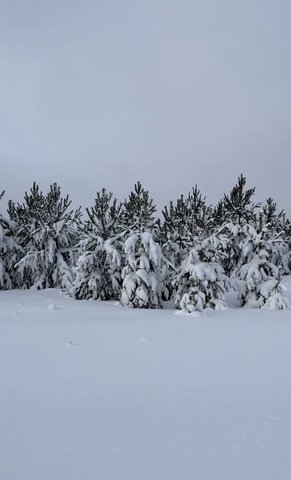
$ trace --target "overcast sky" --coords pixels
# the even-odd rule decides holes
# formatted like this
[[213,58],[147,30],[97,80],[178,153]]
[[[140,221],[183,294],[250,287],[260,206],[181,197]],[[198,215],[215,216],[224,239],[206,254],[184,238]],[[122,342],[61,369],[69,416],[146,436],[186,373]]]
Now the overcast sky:
[[6,189],[6,198],[20,199],[35,179],[44,189],[53,181],[59,182],[65,193],[70,193],[76,204],[90,205],[97,190],[105,186],[123,200],[137,179],[142,180],[160,206],[188,191],[196,182],[211,203],[216,202],[225,191],[229,191],[242,171],[247,176],[249,185],[257,187],[257,199],[262,200],[271,195],[291,214],[291,55],[290,0],[4,0],[0,0],[0,189]]

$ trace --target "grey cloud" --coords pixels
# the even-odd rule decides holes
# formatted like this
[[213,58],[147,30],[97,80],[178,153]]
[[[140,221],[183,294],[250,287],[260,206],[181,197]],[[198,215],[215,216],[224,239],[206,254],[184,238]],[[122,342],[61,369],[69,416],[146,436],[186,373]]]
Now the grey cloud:
[[19,199],[35,178],[45,188],[49,182],[56,180],[72,195],[76,204],[90,204],[96,191],[105,185],[122,199],[136,180],[141,179],[151,191],[160,206],[197,183],[212,203],[231,188],[240,172],[247,174],[250,185],[256,185],[259,199],[272,195],[290,214],[291,92],[289,2],[283,0],[205,1],[152,0],[148,1],[85,1],[1,0],[0,5],[0,137],[1,188],[5,188],[9,197]]

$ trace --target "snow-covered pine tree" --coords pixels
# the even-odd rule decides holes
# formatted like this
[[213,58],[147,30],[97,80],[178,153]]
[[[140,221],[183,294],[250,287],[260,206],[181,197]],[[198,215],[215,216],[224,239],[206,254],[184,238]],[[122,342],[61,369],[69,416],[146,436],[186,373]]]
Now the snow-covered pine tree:
[[196,185],[191,191],[185,199],[182,194],[175,204],[171,201],[169,207],[165,206],[162,212],[163,218],[163,222],[159,222],[159,236],[162,247],[163,257],[168,260],[164,265],[164,271],[162,286],[163,299],[167,299],[172,297],[174,293],[173,284],[173,279],[182,263],[187,257],[191,249],[203,239],[211,229],[212,219],[212,207],[207,205],[205,196],[204,198]]
[[159,231],[160,243],[163,247],[163,252],[167,258],[169,258],[175,266],[180,265],[184,258],[186,249],[189,248],[189,238],[186,234],[186,230],[185,226],[187,221],[187,207],[183,195],[174,203],[171,201],[168,208],[166,205],[162,211],[163,221],[159,221]]
[[123,283],[122,287],[121,300],[122,305],[135,308],[146,308],[157,309],[162,307],[161,300],[161,284],[160,279],[161,257],[161,251],[160,247],[153,239],[152,233],[148,232],[141,232],[130,235],[125,242],[124,251],[127,256],[126,260],[126,264],[122,272]]
[[238,276],[237,288],[239,299],[242,306],[246,306],[254,308],[260,308],[266,305],[269,308],[283,308],[288,305],[288,301],[283,297],[283,288],[281,284],[281,265],[278,266],[273,262],[274,254],[277,250],[278,239],[274,239],[266,229],[259,233],[252,227],[245,227],[248,231],[245,238],[241,243],[241,255],[237,269],[237,278]]
[[136,308],[161,308],[161,272],[162,258],[160,246],[155,240],[157,236],[157,223],[154,217],[156,209],[152,199],[149,196],[149,192],[145,190],[139,181],[135,186],[128,199],[124,203],[123,223],[124,227],[124,235],[126,239],[124,245],[125,265],[122,271],[122,280],[123,278],[121,297],[121,303],[125,306]]
[[219,200],[219,202],[213,207],[212,216],[211,229],[212,233],[215,229],[219,228],[226,220],[225,217],[225,209],[223,200]]
[[212,228],[212,220],[213,210],[212,206],[207,205],[205,196],[203,197],[201,193],[196,184],[189,193],[187,199],[187,208],[188,212],[187,227],[190,237],[195,238],[205,238],[209,233]]
[[256,219],[256,230],[259,232],[263,231],[268,232],[276,246],[273,253],[272,262],[282,267],[281,273],[284,275],[290,273],[291,263],[290,240],[290,231],[289,233],[290,223],[286,216],[285,210],[278,211],[276,202],[272,198],[268,198],[262,208],[257,214]]
[[246,189],[246,178],[241,174],[238,179],[236,184],[228,195],[224,193],[224,198],[218,202],[217,206],[213,210],[213,232],[216,237],[224,236],[226,240],[224,250],[225,255],[222,261],[222,265],[226,274],[232,277],[236,275],[237,266],[241,257],[241,244],[246,239],[248,228],[255,225],[258,210],[262,204],[254,203],[253,199],[255,192],[255,187]]
[[270,251],[271,249],[270,261],[276,265],[279,268],[282,275],[286,275],[290,273],[290,250],[288,244],[285,239],[286,239],[285,233],[283,231],[279,233],[273,233],[266,229],[265,228],[261,234],[268,238],[268,241],[271,246]]
[[[262,308],[273,310],[285,310],[291,308],[288,300],[284,294],[287,289],[282,283],[282,279],[280,269],[279,267],[278,271],[277,278],[271,278],[267,286],[267,295],[265,294],[267,299]],[[266,285],[265,288],[266,291]]]
[[122,228],[121,220],[122,212],[122,206],[112,194],[104,189],[97,193],[94,206],[86,209],[88,216],[88,220],[83,224],[82,238],[79,244],[79,256],[75,270],[76,276],[71,292],[74,297],[78,299],[101,299],[99,300],[119,299],[121,287],[121,261],[122,245],[120,236]]
[[129,198],[124,200],[123,205],[122,219],[123,227],[124,231],[130,233],[138,232],[142,232],[146,230],[153,229],[156,222],[154,215],[156,211],[156,207],[154,204],[153,199],[149,197],[149,192],[145,189],[139,181],[134,185],[134,190],[130,193]]
[[9,202],[8,211],[10,218],[17,226],[16,240],[23,250],[24,254],[15,266],[20,274],[23,288],[29,288],[33,287],[39,289],[57,287],[69,289],[73,281],[72,268],[75,262],[76,250],[76,244],[79,239],[78,225],[80,220],[80,209],[68,211],[71,203],[68,196],[62,198],[60,187],[55,183],[50,186],[49,192],[45,195],[40,189],[38,185],[34,182],[30,192],[25,193],[23,204]]
[[[162,267],[161,282],[161,292],[162,300],[165,301],[169,300],[173,298],[174,291],[173,287],[172,282],[174,276],[177,271],[177,265],[180,265],[182,258],[182,252],[180,244],[178,235],[174,233],[171,234],[167,225],[159,218],[157,221],[155,231],[156,237],[155,237],[161,248],[164,261]],[[172,211],[172,201],[170,204],[170,211]]]
[[[289,254],[288,247],[281,234],[273,233],[265,227],[261,232],[257,232],[254,226],[248,223],[242,224],[225,223],[219,228],[215,232],[212,236],[219,242],[215,250],[211,254],[216,261],[221,264],[226,274],[230,277],[231,285],[238,293],[241,304],[245,303],[244,296],[248,290],[250,296],[255,284],[250,281],[246,284],[248,268],[251,268],[252,274],[256,278],[260,278],[260,275],[254,272],[259,265],[264,264],[266,268],[265,273],[262,277],[266,280],[270,276],[272,271],[276,274],[278,267],[282,273],[289,273]],[[255,258],[258,262],[259,257],[255,254],[261,249],[266,256],[262,262],[256,263]]]
[[[15,270],[14,265],[17,261],[21,252],[21,250],[15,239],[15,224],[0,214],[0,291],[1,289],[5,290],[19,287],[19,276]],[[0,195],[0,201],[4,194],[4,190]]]
[[237,183],[231,191],[229,195],[225,194],[223,200],[220,200],[213,210],[212,221],[213,228],[212,232],[214,236],[221,239],[224,238],[223,245],[221,243],[221,252],[223,251],[221,258],[222,265],[226,274],[230,277],[235,278],[237,272],[237,268],[241,258],[241,247],[248,235],[249,230],[255,226],[258,216],[258,211],[261,205],[260,203],[254,203],[253,198],[255,192],[255,188],[246,189],[246,178],[241,174],[238,178]]
[[278,211],[277,205],[275,201],[269,196],[266,201],[261,210],[257,215],[257,219],[256,223],[258,232],[266,228],[272,232],[281,233],[284,229],[286,219],[286,215],[284,210]]
[[223,270],[225,264],[228,259],[228,255],[227,251],[228,245],[229,240],[227,236],[222,233],[217,234],[213,233],[202,240],[197,247],[198,252],[199,250],[200,260],[208,262],[214,262],[218,263],[223,266]]
[[176,291],[175,301],[177,308],[182,310],[187,313],[190,313],[208,308],[216,309],[225,308],[225,292],[228,285],[229,281],[223,270],[222,266],[216,262],[207,260],[207,254],[205,257],[206,246],[202,247],[196,247],[191,250],[187,259],[182,263],[181,270],[175,277],[173,281]]
[[241,174],[238,178],[237,184],[234,186],[229,195],[224,195],[223,203],[224,207],[224,222],[231,222],[235,224],[241,225],[247,223],[252,223],[255,221],[256,211],[260,207],[260,203],[253,203],[253,197],[255,193],[255,188],[246,189],[246,178]]
[[190,249],[195,245],[198,238],[205,238],[209,232],[212,220],[212,207],[206,204],[206,198],[201,196],[202,195],[196,184],[186,199],[182,194],[175,204],[171,201],[169,207],[165,206],[162,212],[164,220],[161,224],[161,230],[164,236],[165,237],[172,238],[178,244],[181,256],[177,261],[179,264],[184,258],[185,254],[188,255]]
[[246,224],[242,225],[237,223],[227,222],[216,229],[213,234],[214,237],[220,240],[219,248],[215,255],[219,254],[221,264],[227,276],[234,278],[237,276],[237,271],[241,261],[242,253],[242,246],[249,234],[249,230],[253,229],[252,225]]
[[163,301],[167,301],[172,299],[174,295],[173,280],[174,276],[177,272],[178,265],[178,260],[180,257],[180,251],[178,243],[171,238],[169,234],[165,235],[159,230],[157,236],[159,245],[161,246],[162,256],[163,262],[162,260],[161,283],[161,296]]

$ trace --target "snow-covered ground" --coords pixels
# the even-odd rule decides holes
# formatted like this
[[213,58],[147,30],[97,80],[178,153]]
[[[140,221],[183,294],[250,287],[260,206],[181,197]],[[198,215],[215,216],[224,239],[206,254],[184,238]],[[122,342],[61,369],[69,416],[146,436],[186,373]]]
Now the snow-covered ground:
[[22,291],[0,292],[0,480],[286,480],[290,478],[288,459],[290,448],[290,412],[291,312],[241,309],[207,313],[196,317],[176,315],[171,310],[146,311],[127,309],[110,302],[78,301],[62,297],[55,289],[40,292]]

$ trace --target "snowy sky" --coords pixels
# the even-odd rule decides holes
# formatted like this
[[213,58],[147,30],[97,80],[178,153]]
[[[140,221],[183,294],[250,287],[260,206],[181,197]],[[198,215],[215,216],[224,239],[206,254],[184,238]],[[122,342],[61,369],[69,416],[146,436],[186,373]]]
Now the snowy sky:
[[246,173],[250,186],[257,185],[257,198],[262,200],[271,195],[291,215],[291,113],[290,0],[0,0],[0,141],[1,189],[6,189],[6,197],[20,200],[33,181],[38,181],[44,189],[50,182],[59,181],[65,193],[70,193],[76,204],[90,205],[97,190],[105,185],[122,200],[139,178],[150,190],[156,201],[161,205],[187,191],[196,183],[211,202],[216,202],[222,194],[233,186],[240,172]]

